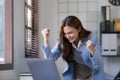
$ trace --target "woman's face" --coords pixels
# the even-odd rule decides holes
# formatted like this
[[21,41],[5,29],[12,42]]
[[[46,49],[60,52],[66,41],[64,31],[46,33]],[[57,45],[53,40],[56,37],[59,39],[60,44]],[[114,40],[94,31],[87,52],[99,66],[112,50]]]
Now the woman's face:
[[64,36],[68,39],[70,43],[77,42],[78,42],[79,39],[78,38],[80,30],[81,29],[77,29],[73,27],[69,26],[65,26],[63,29],[64,33]]

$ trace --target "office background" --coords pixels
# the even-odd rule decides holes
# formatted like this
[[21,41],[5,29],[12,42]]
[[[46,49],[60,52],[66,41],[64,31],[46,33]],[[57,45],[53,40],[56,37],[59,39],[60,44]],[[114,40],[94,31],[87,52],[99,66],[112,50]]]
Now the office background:
[[[24,0],[14,0],[14,33],[13,31],[14,35],[14,69],[12,70],[4,70],[0,71],[0,80],[18,80],[19,78],[19,74],[23,72],[28,72],[29,70],[25,60],[24,53]],[[58,29],[59,31],[58,22],[58,15],[57,0],[39,0],[39,22],[40,32],[44,27],[48,27],[52,30],[51,31],[52,36],[50,36],[50,41],[51,47],[56,43],[58,36],[58,34],[57,35],[54,33],[58,33]],[[105,68],[105,71],[113,75],[114,75],[120,70],[119,65],[120,67],[120,57],[103,57],[104,64]],[[120,18],[120,6],[118,7],[113,6],[111,5],[111,19],[114,18]],[[108,0],[97,0],[98,6],[97,4],[98,10],[98,15],[101,16],[99,15],[100,11],[100,6],[110,5],[108,2]],[[63,64],[64,66],[64,63],[61,58],[56,62],[56,63],[58,67],[61,76],[62,78],[61,72],[62,74],[63,66],[60,65]],[[90,29],[92,30],[96,29],[98,36],[99,34],[99,26],[95,26],[97,27],[96,28],[92,27]],[[42,41],[41,32],[40,34],[40,44],[41,46],[43,39]],[[99,20],[101,19],[98,19],[98,25],[99,25]],[[54,35],[54,39],[53,37]],[[42,54],[41,56],[43,56]]]

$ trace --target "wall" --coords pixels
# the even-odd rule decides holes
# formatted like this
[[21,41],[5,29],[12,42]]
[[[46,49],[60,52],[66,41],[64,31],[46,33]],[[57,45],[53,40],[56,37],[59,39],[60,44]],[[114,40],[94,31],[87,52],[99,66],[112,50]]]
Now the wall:
[[19,75],[21,72],[27,72],[28,71],[28,67],[26,63],[24,51],[25,51],[24,42],[24,0],[13,0],[14,2],[14,69],[16,73],[17,79]]

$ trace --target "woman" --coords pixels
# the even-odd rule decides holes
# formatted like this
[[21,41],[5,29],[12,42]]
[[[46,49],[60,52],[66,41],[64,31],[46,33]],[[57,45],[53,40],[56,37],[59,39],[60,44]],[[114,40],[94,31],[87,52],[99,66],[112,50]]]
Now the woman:
[[104,75],[103,64],[102,59],[100,53],[100,49],[99,42],[95,34],[94,34],[87,30],[83,27],[81,22],[77,17],[73,16],[67,16],[63,21],[61,26],[60,33],[60,39],[57,43],[51,51],[51,49],[48,41],[49,35],[49,30],[50,29],[46,28],[41,31],[44,39],[44,44],[41,48],[43,52],[46,56],[47,58],[56,59],[54,60],[58,59],[62,54],[62,57],[67,63],[66,67],[64,73],[63,71],[64,80],[104,80]]

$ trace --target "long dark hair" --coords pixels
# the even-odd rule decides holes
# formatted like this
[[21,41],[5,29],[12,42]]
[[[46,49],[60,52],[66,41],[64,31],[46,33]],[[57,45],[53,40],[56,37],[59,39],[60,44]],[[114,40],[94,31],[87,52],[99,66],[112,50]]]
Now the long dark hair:
[[82,40],[90,34],[91,32],[85,29],[82,24],[80,20],[75,16],[67,16],[63,21],[61,25],[60,34],[60,45],[62,45],[62,47],[60,49],[62,52],[63,53],[62,58],[66,61],[67,61],[68,64],[72,64],[73,62],[73,48],[71,44],[68,40],[64,35],[63,27],[64,28],[66,26],[75,27],[73,28],[79,29],[80,28],[81,29],[79,35],[79,39]]

